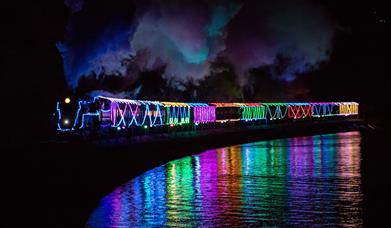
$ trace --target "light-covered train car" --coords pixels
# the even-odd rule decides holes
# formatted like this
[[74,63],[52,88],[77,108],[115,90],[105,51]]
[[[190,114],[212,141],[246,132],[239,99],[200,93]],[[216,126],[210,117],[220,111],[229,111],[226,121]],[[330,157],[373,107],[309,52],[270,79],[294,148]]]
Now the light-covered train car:
[[357,116],[359,112],[359,104],[355,102],[324,102],[254,103],[195,103],[173,102],[150,101],[115,98],[102,96],[98,96],[93,98],[80,100],[75,103],[70,102],[69,98],[57,103],[55,116],[57,117],[56,128],[60,132],[87,129],[115,129],[119,130],[126,129],[150,128],[163,127],[162,131],[167,127],[172,128],[180,125],[182,130],[191,129],[191,125],[218,123],[224,123],[229,122],[233,124],[241,122],[252,122],[249,124],[267,124],[275,122],[293,122],[297,120],[303,121],[322,118],[347,118],[351,116]]

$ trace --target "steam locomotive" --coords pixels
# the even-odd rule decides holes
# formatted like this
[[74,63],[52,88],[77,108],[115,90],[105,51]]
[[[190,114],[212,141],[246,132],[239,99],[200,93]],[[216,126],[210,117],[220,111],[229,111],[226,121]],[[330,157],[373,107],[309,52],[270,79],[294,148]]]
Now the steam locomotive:
[[174,128],[187,129],[199,125],[204,126],[228,124],[237,125],[241,123],[262,124],[266,124],[276,122],[287,122],[304,121],[316,118],[347,118],[358,115],[358,108],[359,104],[355,102],[327,102],[275,103],[192,103],[137,100],[124,99],[101,96],[97,96],[90,99],[82,99],[73,104],[69,98],[57,103],[56,110],[56,130],[59,132],[77,132],[89,130],[103,131],[107,130],[112,131],[122,131],[128,129],[155,129],[155,131],[167,128]]

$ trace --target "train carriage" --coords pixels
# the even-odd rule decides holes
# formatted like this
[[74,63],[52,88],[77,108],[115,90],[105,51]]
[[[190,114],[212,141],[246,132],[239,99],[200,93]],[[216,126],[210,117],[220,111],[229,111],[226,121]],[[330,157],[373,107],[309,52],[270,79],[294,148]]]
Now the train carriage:
[[338,113],[339,107],[338,103],[334,102],[311,102],[312,110],[312,116],[315,117],[327,117],[334,116]]
[[216,106],[210,105],[209,105],[206,103],[186,103],[191,107],[192,113],[191,118],[191,122],[195,124],[201,124],[212,123],[216,121]]
[[287,103],[260,103],[265,106],[265,111],[266,119],[271,120],[281,120],[286,118],[287,116],[289,104]]
[[[74,104],[70,103],[66,98],[64,102],[57,102],[55,117],[57,118],[56,126],[57,130],[62,132],[67,131],[99,129],[115,129],[119,130],[131,128],[144,133],[148,131],[138,130],[142,128],[155,128],[149,132],[160,132],[167,128],[157,128],[161,126],[171,127],[186,126],[214,123],[223,123],[230,122],[231,124],[224,126],[243,126],[236,123],[252,121],[253,124],[268,124],[269,121],[276,122],[293,122],[298,119],[302,121],[311,121],[312,117],[321,118],[346,118],[357,116],[359,112],[359,104],[355,102],[327,102],[273,103],[198,103],[168,102],[137,100],[115,98],[102,96],[98,96],[91,99],[83,99]],[[190,127],[181,127],[182,130],[197,129]],[[215,125],[209,125],[212,127],[219,127]]]
[[312,117],[312,105],[309,103],[305,103],[301,102],[303,103],[289,103],[288,106],[288,118],[293,119],[300,119]]
[[241,114],[240,109],[241,105],[238,103],[210,103],[208,104],[212,105],[216,107],[216,122],[222,122],[220,123],[231,122],[240,121],[241,119]]
[[99,96],[95,98],[95,102],[97,102],[100,106],[100,110],[102,118],[101,126],[104,127],[108,126],[118,128],[128,128],[132,126],[148,126],[152,127],[156,126],[160,126],[164,124],[164,118],[163,104],[157,101],[153,101],[133,100],[113,98]]
[[241,120],[248,121],[253,121],[262,120],[266,119],[266,112],[265,107],[263,104],[259,103],[236,103],[240,105],[241,119]]
[[178,125],[189,124],[190,122],[190,107],[191,106],[186,103],[178,102],[161,102],[165,108],[165,116],[166,116],[165,120],[165,124],[173,126],[174,125]]
[[339,112],[338,114],[342,116],[358,115],[358,110],[359,104],[356,102],[337,102],[339,106]]

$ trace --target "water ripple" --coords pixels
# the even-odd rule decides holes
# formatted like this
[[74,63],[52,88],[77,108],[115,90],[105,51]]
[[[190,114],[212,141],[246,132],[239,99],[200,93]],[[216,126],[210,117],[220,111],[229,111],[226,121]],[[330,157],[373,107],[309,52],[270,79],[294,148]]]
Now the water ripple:
[[362,203],[360,163],[361,157],[360,147],[361,139],[359,132],[341,133],[265,141],[206,151],[200,154],[173,161],[149,171],[118,188],[112,193],[101,200],[100,205],[92,214],[87,224],[88,227],[159,227],[163,226],[176,227],[202,227],[283,226],[362,226]]

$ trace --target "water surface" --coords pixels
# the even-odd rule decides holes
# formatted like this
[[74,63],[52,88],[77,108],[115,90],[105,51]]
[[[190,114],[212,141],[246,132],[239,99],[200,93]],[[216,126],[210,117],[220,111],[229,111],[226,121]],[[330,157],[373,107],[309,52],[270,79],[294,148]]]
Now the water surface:
[[347,132],[258,142],[205,151],[200,154],[179,159],[153,169],[130,181],[102,199],[99,206],[93,213],[87,223],[89,227],[140,227],[177,226],[182,227],[215,226],[240,226],[263,225],[292,226],[325,225],[330,226],[362,226],[362,199],[360,162],[361,158],[360,147],[361,136],[359,132]]

